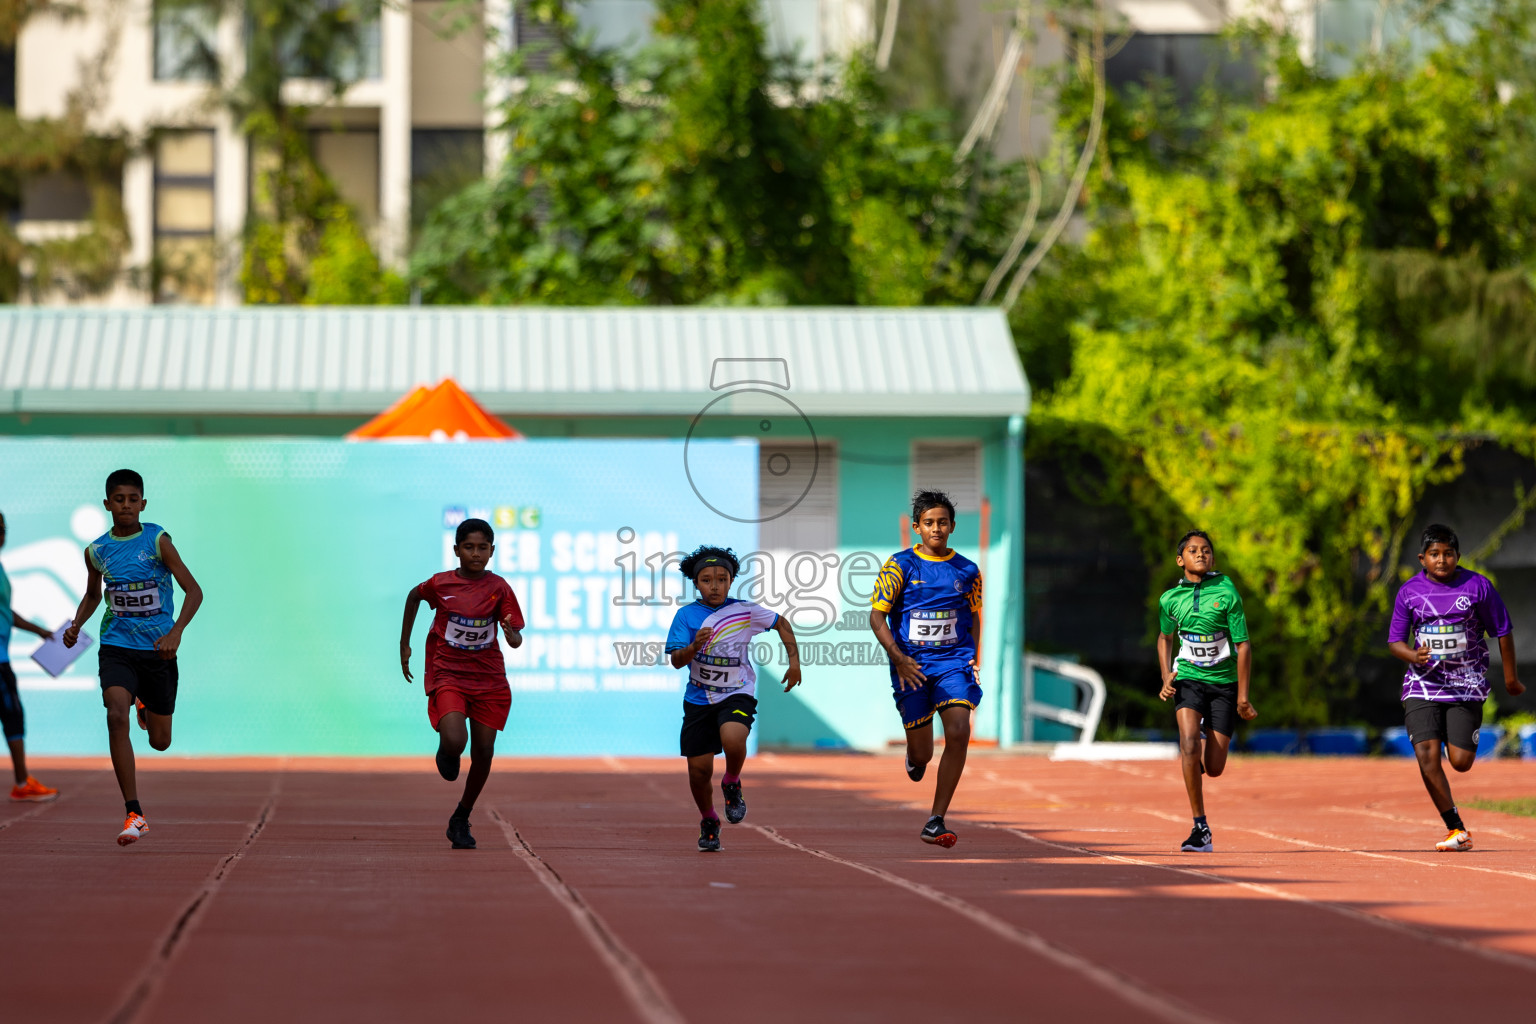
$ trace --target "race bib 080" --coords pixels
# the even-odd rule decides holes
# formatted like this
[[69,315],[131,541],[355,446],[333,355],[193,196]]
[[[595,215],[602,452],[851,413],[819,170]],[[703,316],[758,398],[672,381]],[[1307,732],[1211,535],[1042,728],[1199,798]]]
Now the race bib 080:
[[109,608],[114,616],[127,617],[145,617],[154,615],[163,610],[160,589],[156,583],[147,581],[140,582],[108,584],[105,591],[105,598]]
[[445,624],[444,635],[447,642],[452,647],[469,650],[478,650],[488,648],[495,644],[495,620],[491,618],[471,618],[449,615]]
[[1468,651],[1468,637],[1463,627],[1454,625],[1421,625],[1418,630],[1416,647],[1429,647],[1431,660],[1440,660],[1455,661],[1463,659]]
[[1226,633],[1207,634],[1179,633],[1181,646],[1179,659],[1197,667],[1212,667],[1228,659],[1231,655],[1230,644]]
[[921,646],[947,646],[959,643],[958,626],[958,611],[952,610],[914,610],[909,615],[907,627],[907,638],[910,644]]
[[704,655],[700,654],[690,664],[690,681],[704,690],[714,692],[725,692],[738,689],[743,685],[743,674],[740,659],[731,657]]

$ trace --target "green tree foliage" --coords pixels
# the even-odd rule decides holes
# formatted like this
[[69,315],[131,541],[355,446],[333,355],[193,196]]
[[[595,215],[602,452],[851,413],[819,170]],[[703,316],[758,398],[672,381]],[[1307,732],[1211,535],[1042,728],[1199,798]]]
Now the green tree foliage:
[[[979,290],[1020,199],[1018,170],[987,163],[956,169],[950,118],[939,112],[892,112],[875,78],[860,60],[825,78],[769,53],[755,0],[661,0],[652,42],[635,50],[597,48],[581,35],[573,14],[558,0],[538,0],[526,12],[549,27],[554,41],[545,51],[523,47],[498,71],[528,84],[501,109],[512,152],[502,172],[445,201],[427,221],[410,269],[427,302],[562,303],[968,303]],[[936,272],[939,254],[965,213],[975,174],[976,211],[956,257]]]
[[[1536,454],[1529,416],[1536,408],[1535,191],[1513,186],[1510,172],[1534,138],[1536,94],[1510,88],[1494,58],[1530,44],[1533,21],[1484,20],[1470,41],[1445,45],[1415,63],[1389,53],[1338,79],[1320,76],[1298,61],[1286,38],[1260,38],[1274,92],[1263,102],[1244,104],[1209,95],[1186,115],[1173,116],[1152,91],[1129,91],[1111,101],[1098,165],[1087,192],[1089,231],[1081,247],[1060,250],[1015,311],[1015,324],[1034,327],[1035,362],[1052,373],[1033,421],[1032,455],[1069,460],[1087,496],[1128,506],[1137,519],[1157,590],[1173,577],[1170,542],[1192,525],[1213,531],[1220,559],[1246,592],[1256,640],[1255,700],[1271,722],[1309,724],[1349,717],[1359,656],[1378,642],[1418,503],[1429,486],[1456,479],[1469,446],[1490,441]],[[1064,90],[1064,125],[1082,121],[1085,91],[1080,82]]]

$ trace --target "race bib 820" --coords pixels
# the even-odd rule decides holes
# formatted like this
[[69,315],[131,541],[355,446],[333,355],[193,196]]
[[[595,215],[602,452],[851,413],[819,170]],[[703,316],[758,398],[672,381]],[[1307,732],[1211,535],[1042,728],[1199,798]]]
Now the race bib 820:
[[159,613],[162,609],[160,588],[156,583],[148,581],[107,584],[104,595],[109,608],[114,616],[127,617],[148,617]]

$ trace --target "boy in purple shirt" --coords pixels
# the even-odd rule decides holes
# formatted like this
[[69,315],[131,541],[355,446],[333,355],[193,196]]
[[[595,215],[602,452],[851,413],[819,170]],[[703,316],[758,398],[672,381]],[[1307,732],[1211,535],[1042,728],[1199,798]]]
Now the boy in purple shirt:
[[1506,690],[1512,697],[1525,691],[1518,677],[1510,618],[1501,598],[1486,576],[1459,567],[1459,538],[1449,527],[1434,523],[1424,530],[1419,560],[1424,571],[1405,582],[1396,597],[1388,638],[1391,653],[1408,664],[1401,692],[1407,727],[1426,788],[1450,832],[1435,848],[1442,851],[1468,851],[1473,844],[1455,806],[1441,761],[1441,744],[1445,742],[1453,769],[1466,773],[1474,763],[1484,703],[1491,691],[1486,677],[1490,660],[1485,634],[1498,637]]

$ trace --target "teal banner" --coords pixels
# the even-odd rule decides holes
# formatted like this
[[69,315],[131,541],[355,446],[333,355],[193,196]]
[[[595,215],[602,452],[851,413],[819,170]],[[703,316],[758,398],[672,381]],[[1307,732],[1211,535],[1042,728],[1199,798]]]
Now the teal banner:
[[[397,654],[401,612],[409,588],[457,563],[451,552],[454,528],[465,517],[485,518],[496,529],[494,569],[510,581],[528,620],[522,649],[505,648],[513,711],[497,752],[532,755],[676,755],[684,674],[632,656],[661,644],[686,585],[669,554],[707,543],[754,551],[758,527],[724,518],[699,500],[689,477],[756,507],[758,446],[749,441],[662,441],[541,440],[431,444],[288,440],[93,441],[0,440],[8,539],[0,557],[11,579],[15,612],[50,628],[70,618],[86,583],[83,546],[110,526],[102,501],[105,476],[128,467],[145,477],[146,521],[165,526],[205,594],[204,606],[184,635],[172,755],[409,755],[436,749],[420,679],[430,609],[423,607],[412,642],[417,683],[402,678]],[[93,649],[56,679],[42,672],[29,657],[38,640],[18,631],[9,648],[26,711],[28,750],[40,754],[106,754],[106,734]]]

